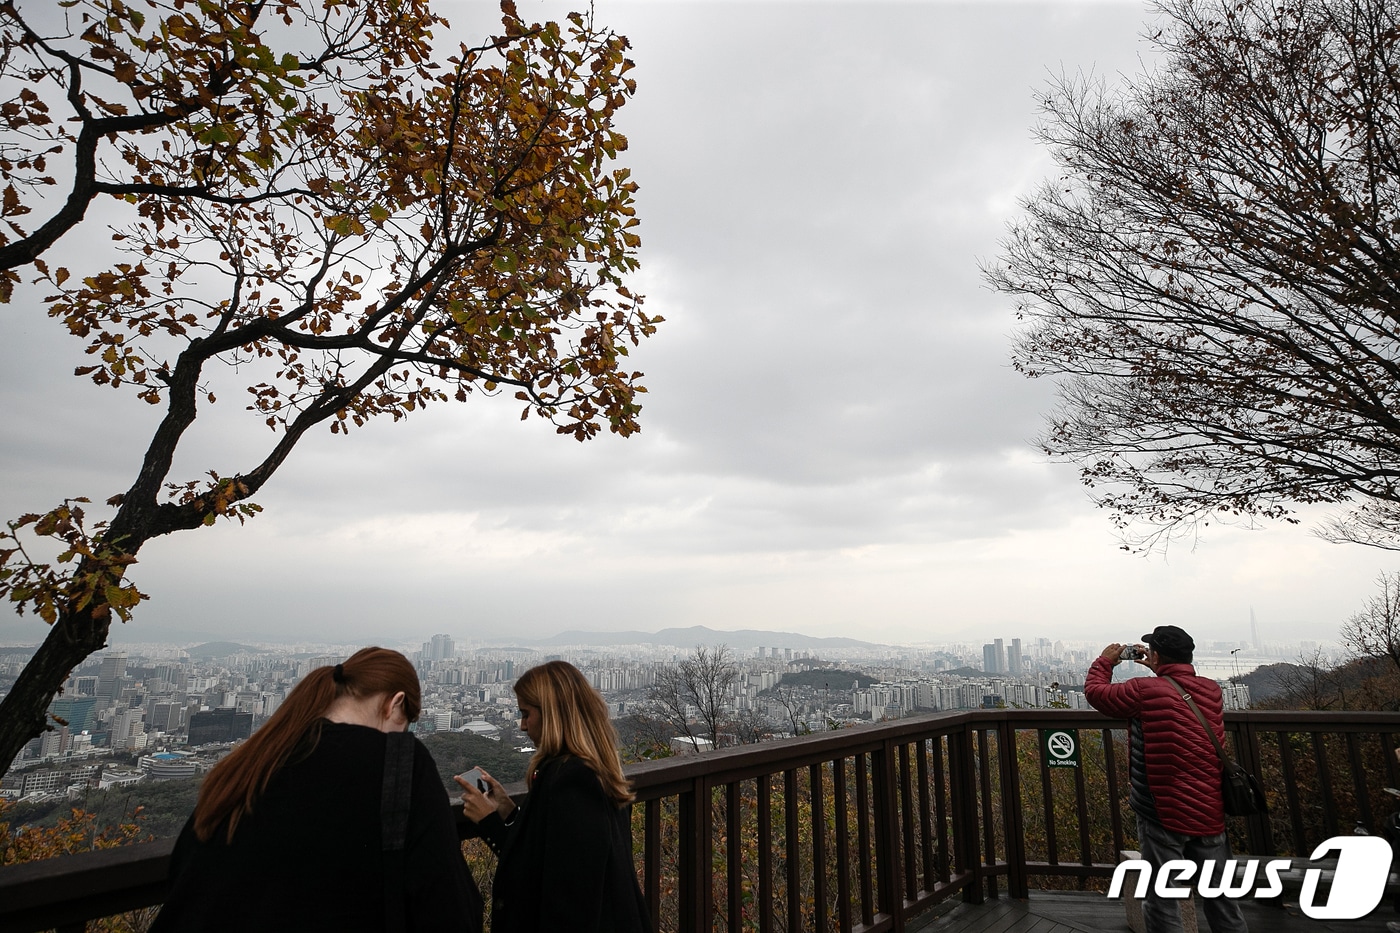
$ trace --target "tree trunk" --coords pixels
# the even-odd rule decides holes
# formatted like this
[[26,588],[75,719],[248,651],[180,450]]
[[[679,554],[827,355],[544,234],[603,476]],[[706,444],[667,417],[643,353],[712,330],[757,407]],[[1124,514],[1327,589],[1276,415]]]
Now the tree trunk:
[[110,609],[104,607],[94,612],[86,610],[75,613],[66,610],[53,625],[39,649],[25,666],[10,692],[0,703],[0,773],[7,772],[25,744],[45,731],[48,725],[47,708],[72,671],[89,656],[105,647],[111,620]]

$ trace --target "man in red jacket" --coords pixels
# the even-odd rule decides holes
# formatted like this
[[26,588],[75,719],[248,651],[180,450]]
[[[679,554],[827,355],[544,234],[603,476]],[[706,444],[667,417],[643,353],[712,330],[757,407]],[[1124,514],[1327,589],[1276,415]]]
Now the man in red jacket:
[[[1231,858],[1221,795],[1221,765],[1214,747],[1198,719],[1169,680],[1174,680],[1193,698],[1220,742],[1225,743],[1222,693],[1216,681],[1196,675],[1192,663],[1195,642],[1182,628],[1164,624],[1143,637],[1145,656],[1136,661],[1156,673],[1112,684],[1113,670],[1122,659],[1124,644],[1109,644],[1091,666],[1085,679],[1085,695],[1092,707],[1107,715],[1129,720],[1129,805],[1136,812],[1141,856],[1154,867],[1154,883],[1145,900],[1143,913],[1147,933],[1175,933],[1182,929],[1176,900],[1156,895],[1156,872],[1169,860],[1188,860],[1198,864],[1197,874],[1179,887],[1195,886],[1203,862],[1215,861],[1211,882],[1218,885],[1225,861]],[[1237,902],[1218,896],[1202,902],[1212,933],[1246,933],[1247,927]]]

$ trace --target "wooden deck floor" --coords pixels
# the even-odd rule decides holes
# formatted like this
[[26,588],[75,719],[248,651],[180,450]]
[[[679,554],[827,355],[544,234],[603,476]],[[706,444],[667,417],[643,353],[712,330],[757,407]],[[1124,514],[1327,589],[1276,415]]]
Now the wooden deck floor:
[[[1069,892],[1033,892],[1028,900],[1016,900],[1004,897],[988,900],[981,905],[967,904],[957,901],[946,903],[913,919],[906,928],[910,933],[1130,933],[1122,901],[1109,901],[1104,894]],[[1245,901],[1242,905],[1250,930],[1256,933],[1387,933],[1387,921],[1400,921],[1400,915],[1387,902],[1366,918],[1348,921],[1325,921],[1308,918],[1293,904]],[[1208,928],[1202,919],[1202,933]]]

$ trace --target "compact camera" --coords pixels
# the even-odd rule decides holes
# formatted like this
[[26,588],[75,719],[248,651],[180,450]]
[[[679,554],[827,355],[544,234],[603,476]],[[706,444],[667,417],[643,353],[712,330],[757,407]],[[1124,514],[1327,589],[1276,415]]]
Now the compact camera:
[[1120,654],[1120,659],[1125,661],[1140,660],[1146,657],[1146,652],[1144,648],[1138,645],[1130,645],[1123,648]]

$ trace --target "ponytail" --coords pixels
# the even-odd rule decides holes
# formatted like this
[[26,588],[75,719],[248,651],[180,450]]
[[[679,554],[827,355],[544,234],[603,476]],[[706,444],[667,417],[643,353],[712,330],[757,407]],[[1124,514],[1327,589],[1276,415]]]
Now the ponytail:
[[309,755],[319,740],[321,721],[333,702],[343,696],[362,697],[404,692],[404,713],[410,722],[415,721],[421,708],[421,694],[417,674],[402,653],[372,646],[357,652],[341,664],[314,668],[298,683],[265,724],[217,764],[203,781],[194,814],[194,832],[199,841],[208,841],[223,822],[228,821],[227,839],[231,842],[241,816],[251,812],[274,775],[300,750]]

